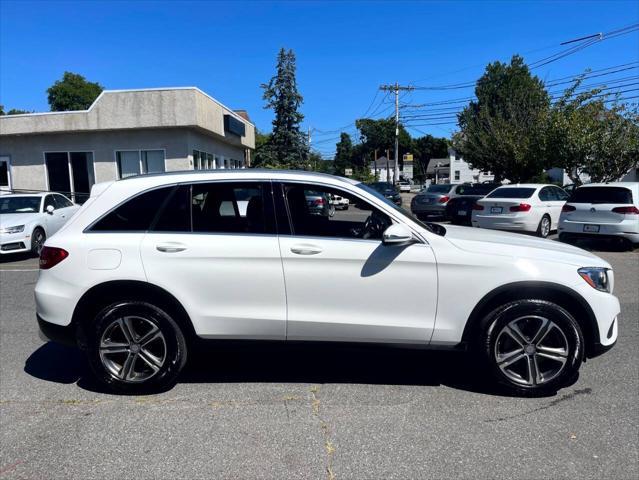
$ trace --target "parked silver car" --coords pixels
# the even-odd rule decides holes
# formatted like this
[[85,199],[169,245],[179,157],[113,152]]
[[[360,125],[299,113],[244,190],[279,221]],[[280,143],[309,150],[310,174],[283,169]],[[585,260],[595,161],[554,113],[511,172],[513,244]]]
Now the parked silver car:
[[445,216],[446,205],[449,199],[454,195],[454,191],[461,185],[455,184],[431,184],[418,193],[411,201],[411,212],[417,217],[421,219],[431,216],[441,217]]

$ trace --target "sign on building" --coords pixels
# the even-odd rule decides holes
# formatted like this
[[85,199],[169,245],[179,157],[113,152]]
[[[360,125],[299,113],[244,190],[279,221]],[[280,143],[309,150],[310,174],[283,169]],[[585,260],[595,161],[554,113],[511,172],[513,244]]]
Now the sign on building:
[[345,176],[352,176],[353,172],[351,168],[346,168],[345,171]]

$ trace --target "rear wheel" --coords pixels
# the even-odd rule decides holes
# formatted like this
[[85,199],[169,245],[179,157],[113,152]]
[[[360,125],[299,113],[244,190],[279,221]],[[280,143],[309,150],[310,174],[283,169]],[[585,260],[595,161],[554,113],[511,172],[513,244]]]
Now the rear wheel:
[[548,238],[546,237],[550,234],[551,228],[551,221],[549,216],[545,215],[544,215],[541,220],[537,229],[537,235],[542,238]]
[[46,239],[46,235],[43,229],[38,227],[33,230],[31,241],[31,251],[33,255],[39,257],[43,247]]
[[495,380],[518,394],[534,394],[553,393],[570,382],[578,373],[584,354],[584,343],[581,330],[575,319],[563,308],[553,303],[542,300],[518,300],[501,307],[489,314],[483,321],[483,334],[481,338],[481,353],[488,368]]
[[98,380],[111,389],[129,393],[136,393],[160,391],[172,386],[186,362],[187,350],[185,339],[180,327],[166,312],[146,302],[134,301],[126,301],[112,304],[103,309],[96,317],[89,332],[87,350],[91,367]]

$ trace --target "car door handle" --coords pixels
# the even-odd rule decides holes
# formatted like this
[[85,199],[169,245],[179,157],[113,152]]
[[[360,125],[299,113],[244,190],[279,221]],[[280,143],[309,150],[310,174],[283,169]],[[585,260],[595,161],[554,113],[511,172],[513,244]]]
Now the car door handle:
[[300,255],[313,255],[318,254],[322,252],[322,248],[318,246],[305,244],[301,244],[299,245],[295,245],[290,248],[291,252]]
[[157,250],[161,252],[168,253],[174,253],[181,252],[187,249],[187,247],[181,244],[177,243],[168,243],[164,244],[158,244],[156,247]]

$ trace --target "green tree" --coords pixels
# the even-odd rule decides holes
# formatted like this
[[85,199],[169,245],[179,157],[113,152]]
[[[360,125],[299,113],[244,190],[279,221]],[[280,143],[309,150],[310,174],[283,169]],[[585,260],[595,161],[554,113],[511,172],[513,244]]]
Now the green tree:
[[11,115],[24,114],[33,113],[33,112],[25,110],[19,109],[14,109],[16,108],[11,109],[6,112],[4,110],[4,106],[0,104],[0,116],[7,115]]
[[51,111],[60,111],[87,110],[103,90],[103,88],[99,83],[89,82],[81,75],[70,72],[64,72],[62,79],[57,81],[47,90],[48,96],[48,101]]
[[282,168],[303,169],[308,168],[308,160],[309,152],[308,145],[303,135],[300,131],[300,124],[304,117],[299,111],[303,99],[297,88],[296,77],[296,59],[293,51],[282,48],[277,57],[277,71],[268,84],[261,85],[264,91],[263,98],[266,102],[265,108],[269,108],[274,111],[273,130],[268,142],[263,147],[255,166],[260,166],[272,168]]
[[554,166],[563,168],[575,186],[581,184],[580,174],[588,174],[593,182],[616,181],[632,168],[637,166],[639,134],[637,110],[615,102],[609,109],[606,105],[606,96],[601,94],[601,89],[597,89],[576,93],[584,77],[576,80],[552,106],[546,128],[545,146],[547,150],[546,157],[551,158]]
[[256,130],[255,133],[255,152],[253,157],[252,166],[267,167],[269,159],[268,154],[268,144],[270,140],[271,136],[270,134],[264,134]]
[[345,175],[345,168],[353,168],[353,144],[350,136],[348,133],[342,132],[340,135],[340,140],[336,145],[336,151],[334,159],[334,166],[336,174],[341,175]]
[[458,116],[461,134],[455,137],[454,146],[473,167],[485,171],[492,171],[497,181],[506,178],[514,182],[525,181],[539,174],[543,169],[551,166],[544,156],[544,139],[545,127],[550,101],[549,96],[541,80],[531,75],[522,57],[514,55],[509,65],[497,61],[488,65],[484,74],[477,82],[475,90],[476,100],[469,103]]
[[426,169],[431,158],[442,158],[447,157],[448,153],[449,141],[445,138],[439,138],[428,134],[412,140],[411,154],[413,152],[414,162],[414,171],[413,176],[415,180],[422,181],[425,179]]

